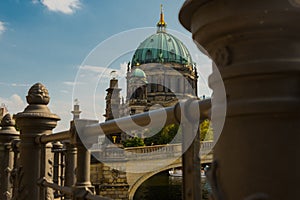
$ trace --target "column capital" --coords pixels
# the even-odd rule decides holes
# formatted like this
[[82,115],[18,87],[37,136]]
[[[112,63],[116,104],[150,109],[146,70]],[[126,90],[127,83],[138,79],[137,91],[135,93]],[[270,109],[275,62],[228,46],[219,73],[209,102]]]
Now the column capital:
[[19,137],[19,133],[16,131],[15,126],[15,122],[12,118],[10,114],[6,114],[2,119],[0,124],[2,128],[1,130],[0,128],[0,141],[3,143],[7,142],[11,142],[11,140],[16,139]]
[[[47,130],[51,131],[54,127],[55,129],[57,122],[61,119],[57,115],[52,113],[47,106],[50,100],[48,91],[45,86],[40,83],[36,83],[29,89],[28,94],[26,98],[28,105],[23,112],[17,113],[14,117],[16,120],[17,125],[21,128],[21,131],[25,131],[30,130],[31,133],[36,132],[40,133]],[[34,123],[31,122],[34,121]]]

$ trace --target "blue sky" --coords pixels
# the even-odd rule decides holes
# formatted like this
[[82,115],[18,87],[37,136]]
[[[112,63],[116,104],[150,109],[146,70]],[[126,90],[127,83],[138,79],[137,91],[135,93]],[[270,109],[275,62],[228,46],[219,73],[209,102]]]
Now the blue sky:
[[[58,130],[67,128],[69,121],[72,117],[70,111],[72,108],[73,92],[74,82],[78,76],[80,66],[87,61],[86,59],[92,50],[100,43],[106,40],[112,36],[132,29],[148,27],[155,27],[159,18],[160,4],[164,5],[165,18],[168,25],[168,29],[177,31],[191,37],[190,33],[185,30],[178,21],[178,12],[184,2],[183,0],[153,0],[149,1],[143,0],[115,0],[111,1],[107,0],[2,0],[0,3],[0,67],[1,71],[0,88],[0,103],[5,103],[11,113],[21,112],[26,107],[25,97],[30,86],[37,82],[43,83],[48,89],[51,97],[50,106],[51,111],[57,114],[62,118],[62,122],[58,125]],[[101,121],[101,116],[104,112],[102,102],[96,112]],[[125,66],[126,59],[118,59],[120,66]],[[83,117],[92,118],[95,116],[86,114],[83,109]],[[103,83],[103,87],[98,88],[99,93],[108,86]],[[98,98],[104,97],[104,91]]]

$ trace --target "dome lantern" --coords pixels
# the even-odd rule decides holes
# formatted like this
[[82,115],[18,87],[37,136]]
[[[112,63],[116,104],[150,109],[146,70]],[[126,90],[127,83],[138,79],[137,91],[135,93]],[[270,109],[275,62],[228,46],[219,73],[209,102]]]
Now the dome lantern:
[[167,25],[165,21],[164,20],[163,6],[161,3],[160,8],[161,12],[160,13],[160,19],[158,23],[157,24],[157,28],[158,26],[157,32],[164,32],[166,31],[166,27]]

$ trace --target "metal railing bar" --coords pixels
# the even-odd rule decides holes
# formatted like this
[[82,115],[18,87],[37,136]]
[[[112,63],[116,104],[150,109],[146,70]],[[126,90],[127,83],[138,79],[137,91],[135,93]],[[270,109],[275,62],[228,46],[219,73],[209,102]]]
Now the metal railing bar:
[[[116,119],[107,121],[99,124],[99,123],[86,126],[83,132],[89,136],[97,136],[100,134],[112,134],[117,132],[121,132],[125,130],[132,130],[132,121],[141,127],[145,127],[150,124],[151,120],[151,118],[155,119],[161,117],[162,113],[166,115],[166,118],[165,125],[168,125],[174,123],[179,123],[176,118],[175,116],[179,115],[181,114],[175,114],[176,112],[180,112],[180,108],[176,109],[174,105],[173,107],[163,108],[143,113],[129,116]],[[122,129],[118,126],[121,125]]]
[[48,180],[43,179],[41,182],[41,186],[46,187],[52,188],[53,189],[57,191],[59,191],[65,194],[70,194],[71,196],[72,192],[72,188],[70,187],[61,186],[57,184],[46,181]]
[[71,138],[71,133],[68,129],[67,131],[63,131],[58,133],[46,135],[39,136],[35,138],[35,142],[41,144],[39,143],[44,143],[44,144],[49,142],[58,141],[66,140]]
[[[183,106],[186,106],[184,101],[178,103],[174,106],[155,110],[139,114],[129,116],[107,121],[106,122],[88,125],[84,129],[84,135],[89,137],[98,136],[102,134],[111,134],[119,132],[123,132],[127,130],[132,130],[132,121],[142,128],[146,128],[151,122],[151,118],[154,119],[161,118],[162,115],[166,117],[165,121],[165,125],[169,125],[175,123],[179,124],[181,119],[181,107],[182,105],[188,114],[189,121],[199,120],[199,117],[203,119],[211,118],[210,117],[211,103],[211,99],[199,100],[195,100],[188,104],[187,108]],[[155,128],[155,123],[151,124],[151,128]],[[161,123],[158,123],[157,126],[161,127]],[[121,130],[120,125],[122,128]]]
[[92,193],[89,193],[84,197],[88,200],[113,200],[110,198],[104,197],[91,194]]
[[[46,181],[48,180],[43,179],[41,182],[41,186],[46,187],[48,187],[54,189],[54,190],[62,192],[62,193],[71,195],[72,193],[73,192],[71,187],[60,186],[60,185],[53,183]],[[112,199],[105,197],[99,196],[92,194],[88,191],[86,191],[85,199],[90,200],[112,200]]]
[[[187,110],[188,116],[187,116],[189,120],[194,121],[195,121],[199,120],[199,116],[200,118],[200,120],[208,119],[210,119],[211,115],[211,99],[206,99],[204,100],[196,100],[192,101],[188,107],[186,108]],[[198,109],[200,110],[197,110]],[[200,116],[199,115],[200,113]]]

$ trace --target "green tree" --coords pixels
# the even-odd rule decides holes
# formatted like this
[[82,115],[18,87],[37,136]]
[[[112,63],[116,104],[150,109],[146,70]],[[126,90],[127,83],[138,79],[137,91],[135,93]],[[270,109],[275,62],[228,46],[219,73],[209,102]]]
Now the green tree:
[[[147,146],[154,145],[158,145],[171,143],[180,143],[181,135],[181,130],[179,129],[179,125],[175,124],[171,124],[171,125],[166,126],[161,130],[157,133],[150,137],[144,139],[144,141]],[[152,131],[154,130],[150,130],[150,132]]]
[[[175,124],[171,124],[171,125],[166,126],[156,134],[150,134],[154,136],[152,136],[144,139],[144,143],[148,146],[153,145],[159,145],[171,143],[181,143],[182,131],[179,125]],[[208,120],[204,120],[200,125],[200,141],[214,140],[213,139],[213,131],[211,127],[211,122]],[[154,131],[155,130],[149,130],[149,131],[146,135]]]
[[213,140],[213,131],[211,126],[211,122],[210,121],[206,119],[206,120],[203,121],[200,125],[200,141],[202,141]]
[[143,139],[138,137],[135,137],[128,139],[124,141],[123,142],[123,146],[126,147],[132,147],[145,146]]

